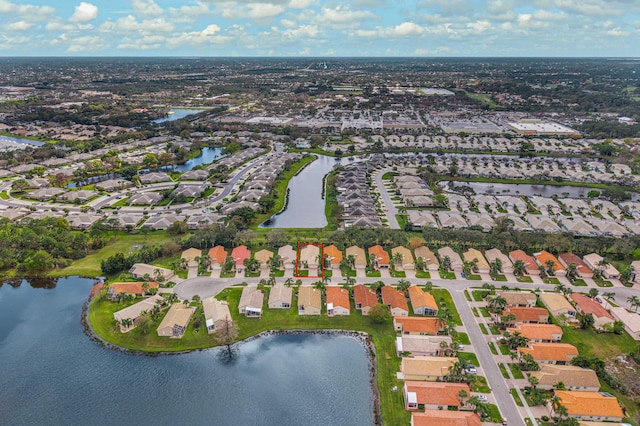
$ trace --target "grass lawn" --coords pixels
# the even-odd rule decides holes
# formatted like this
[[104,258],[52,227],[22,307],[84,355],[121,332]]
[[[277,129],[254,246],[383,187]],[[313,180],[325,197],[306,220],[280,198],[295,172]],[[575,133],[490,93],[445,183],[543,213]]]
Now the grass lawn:
[[456,341],[461,344],[466,345],[472,344],[471,343],[467,333],[462,332],[458,332],[457,335]]
[[[410,414],[404,408],[402,392],[393,391],[394,386],[401,390],[403,383],[396,378],[396,374],[399,370],[400,360],[395,354],[395,333],[390,320],[383,324],[375,324],[368,318],[363,316],[352,307],[352,315],[343,317],[311,316],[298,316],[296,295],[292,301],[292,308],[287,310],[265,309],[261,318],[248,318],[238,315],[238,306],[241,294],[241,288],[226,288],[217,298],[227,300],[234,321],[238,325],[239,331],[238,339],[241,340],[268,330],[307,329],[338,329],[363,331],[370,334],[376,349],[376,357],[378,370],[377,383],[380,394],[381,413],[384,424],[409,424]],[[176,351],[211,347],[215,345],[214,339],[203,330],[195,334],[190,325],[183,339],[170,339],[157,337],[155,330],[146,335],[135,329],[125,335],[116,331],[112,315],[114,311],[121,309],[126,305],[96,300],[92,303],[91,314],[91,321],[97,333],[110,342],[132,348],[151,352],[164,351]]]
[[487,383],[487,381],[485,377],[481,376],[473,376],[471,382],[470,387],[472,391],[473,392],[486,393],[490,393],[491,391]]
[[473,300],[477,302],[483,301],[485,300],[484,295],[488,293],[488,290],[473,290],[472,292]]
[[488,318],[492,317],[487,308],[481,306],[480,311],[481,312],[483,317]]
[[478,324],[483,334],[488,334],[488,332],[484,324],[480,323]]
[[517,389],[511,389],[510,391],[517,405],[517,406],[521,407],[524,406],[522,401],[519,396],[516,390]]
[[432,288],[431,293],[440,306],[443,302],[445,304],[449,311],[455,324],[461,326],[463,325],[456,307],[449,292],[444,289],[440,289]]
[[502,417],[498,408],[495,404],[487,404],[488,410],[488,415],[491,419],[493,423],[502,423]]
[[464,292],[465,297],[468,302],[472,301],[471,296],[469,294],[468,290],[465,289]]
[[498,275],[494,277],[494,281],[501,282],[505,282],[507,281],[507,277],[504,275]]
[[555,277],[547,277],[543,279],[543,282],[546,284],[551,284],[556,285],[560,284],[560,281]]
[[429,272],[425,271],[417,270],[415,273],[416,278],[430,279],[431,278],[431,274]]
[[617,335],[613,333],[599,334],[592,330],[588,330],[566,327],[563,331],[562,342],[574,345],[578,350],[580,354],[590,356],[597,356],[604,359],[613,358],[621,354],[627,354],[637,349],[638,345],[626,332],[621,335]]
[[593,279],[597,286],[602,287],[613,287],[613,285],[610,281],[597,278],[593,278]]
[[440,272],[441,279],[445,279],[454,280],[456,279],[455,273],[451,272]]
[[499,350],[502,355],[509,355],[512,353],[507,345],[499,344],[498,343]]
[[270,276],[273,277],[284,277],[284,270],[279,270],[280,269],[270,272]]
[[499,363],[498,366],[500,370],[502,375],[505,379],[509,379],[510,378],[508,374],[507,370],[504,364],[503,363]]
[[479,362],[475,353],[469,352],[458,352],[458,357],[461,361],[464,360],[477,367],[479,366]]
[[475,317],[479,317],[480,316],[477,308],[475,307],[473,308],[472,309],[473,314]]
[[83,276],[98,276],[102,275],[100,264],[102,260],[118,253],[128,254],[132,246],[136,245],[140,246],[145,245],[161,244],[170,240],[174,237],[169,236],[167,232],[163,231],[157,231],[146,235],[140,234],[129,234],[125,232],[117,233],[115,238],[110,239],[107,245],[101,249],[90,254],[84,258],[73,262],[69,267],[49,272],[50,276],[70,276],[74,275]]
[[519,276],[521,277],[516,277],[516,278],[518,282],[527,283],[533,283],[533,279],[529,276]]
[[381,277],[381,275],[379,271],[371,271],[373,272],[368,272],[366,273],[366,277]]
[[394,270],[390,271],[390,276],[394,278],[406,278],[406,274],[405,271],[399,271]]
[[482,277],[479,275],[478,275],[471,274],[466,277],[469,280],[473,280],[477,281],[482,280]]
[[514,378],[515,379],[523,379],[525,378],[524,375],[517,364],[513,363],[508,363],[509,367]]
[[570,283],[574,286],[587,286],[587,283],[582,279],[577,279]]
[[500,335],[502,334],[498,328],[498,327],[494,325],[490,325],[490,328],[491,334],[496,335]]

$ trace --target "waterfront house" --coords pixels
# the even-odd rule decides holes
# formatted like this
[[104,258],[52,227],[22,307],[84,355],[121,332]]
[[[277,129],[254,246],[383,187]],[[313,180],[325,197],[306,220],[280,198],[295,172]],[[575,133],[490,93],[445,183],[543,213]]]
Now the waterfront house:
[[521,347],[517,349],[520,358],[523,354],[530,354],[538,364],[554,364],[565,365],[570,363],[571,359],[578,355],[578,351],[576,347],[572,345],[563,343],[529,343],[528,347]]
[[263,292],[256,287],[252,286],[247,286],[242,288],[243,289],[238,308],[239,309],[239,313],[248,317],[260,317],[262,313],[262,309],[264,301],[264,296]]
[[594,370],[571,365],[558,365],[542,364],[539,371],[535,371],[528,373],[538,379],[538,383],[537,387],[544,390],[550,390],[555,389],[558,383],[564,383],[565,390],[589,392],[597,392],[600,387],[600,382]]
[[350,302],[349,291],[338,286],[326,286],[326,298],[327,314],[328,316],[345,315],[350,315]]
[[433,382],[445,380],[445,376],[450,375],[450,369],[459,359],[455,357],[425,356],[415,356],[413,357],[403,357],[401,361],[400,372],[397,377],[402,380],[429,381]]
[[322,303],[321,291],[309,285],[301,285],[298,289],[298,315],[321,315]]
[[415,315],[436,316],[438,313],[438,307],[437,303],[434,298],[430,293],[423,291],[420,287],[416,286],[411,286],[408,290],[410,299],[412,304]]
[[107,294],[109,299],[116,299],[118,294],[123,293],[127,295],[131,295],[135,297],[140,297],[145,295],[147,289],[158,288],[158,282],[146,282],[146,287],[144,282],[116,282],[109,285]]
[[[136,327],[136,322],[144,312],[151,312],[163,299],[161,296],[155,295],[150,297],[125,308],[114,313],[114,320],[120,324],[120,332],[127,332]],[[132,325],[128,327],[124,327],[121,323],[125,320],[132,320]]]
[[161,337],[182,338],[186,330],[190,320],[196,309],[195,307],[186,306],[181,303],[174,303],[169,309],[167,313],[161,322],[157,329],[157,334]]
[[[595,421],[609,421],[620,422],[625,416],[616,398],[608,393],[600,392],[581,392],[562,390],[554,390],[554,396],[558,398],[560,404],[566,408],[568,415],[580,420]],[[553,404],[548,403],[550,417],[554,417],[557,415],[554,410]]]
[[409,317],[398,316],[393,318],[394,329],[404,335],[437,335],[441,328],[442,321],[437,318]]
[[378,298],[376,292],[370,289],[362,284],[358,284],[353,287],[353,291],[355,308],[361,311],[362,315],[367,316],[369,313],[370,309],[378,303]]
[[577,311],[586,315],[591,314],[594,319],[594,328],[598,329],[602,329],[606,324],[610,324],[612,326],[615,321],[614,317],[596,301],[584,295],[577,293],[573,293],[568,296],[575,304]]
[[159,267],[152,265],[141,263],[136,263],[130,268],[129,273],[132,278],[137,279],[144,279],[146,276],[154,278],[155,280],[159,280],[168,281],[175,276],[174,272],[168,269]]
[[292,296],[293,292],[291,288],[281,284],[277,284],[272,287],[269,293],[268,305],[270,309],[287,309],[291,307]]
[[211,334],[227,326],[227,322],[231,322],[232,319],[228,305],[226,301],[220,301],[213,297],[202,299],[203,310],[205,321],[205,325],[209,334]]
[[423,412],[412,412],[411,426],[432,426],[436,425],[441,426],[481,426],[482,424],[479,415],[471,411],[455,411],[433,410],[426,410]]
[[407,410],[417,410],[420,405],[424,406],[425,410],[441,410],[445,411],[452,410],[458,410],[462,404],[460,400],[459,393],[464,390],[469,395],[471,395],[471,390],[467,384],[461,383],[425,382],[417,382],[409,381],[404,384],[405,406]]
[[408,316],[409,311],[407,301],[405,297],[404,293],[392,287],[388,286],[384,286],[381,290],[383,303],[389,307],[391,311],[392,316]]

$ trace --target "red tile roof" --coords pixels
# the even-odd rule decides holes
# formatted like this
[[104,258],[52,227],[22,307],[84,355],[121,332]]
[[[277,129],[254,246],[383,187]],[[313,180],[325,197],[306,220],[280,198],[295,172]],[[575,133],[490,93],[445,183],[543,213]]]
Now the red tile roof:
[[536,361],[554,361],[563,362],[561,361],[569,362],[574,356],[578,355],[578,351],[576,347],[570,344],[558,343],[534,343],[529,345],[531,347],[518,348],[518,352],[531,354]]
[[249,249],[245,246],[239,246],[234,248],[232,252],[232,256],[237,266],[242,266],[243,264],[244,259],[247,259],[251,257],[251,253]]
[[[109,290],[112,294],[116,295],[120,293],[131,294],[144,294],[143,282],[118,282],[116,283],[111,283],[109,286]],[[148,288],[158,288],[158,282],[148,282]]]
[[510,313],[514,314],[516,317],[516,321],[535,322],[540,322],[542,317],[542,322],[547,322],[549,314],[547,310],[543,308],[531,307],[519,307],[509,306],[501,315],[506,315]]
[[481,421],[478,415],[475,413],[467,411],[456,411],[434,410],[425,410],[425,412],[412,412],[412,422],[413,426],[481,426]]
[[587,314],[590,313],[597,319],[598,318],[605,317],[611,319],[613,322],[614,317],[602,307],[599,303],[592,299],[588,297],[578,293],[572,293],[569,297],[577,304],[581,311]]
[[227,253],[223,246],[216,246],[212,248],[211,248],[208,253],[210,260],[212,264],[222,264],[226,261]]
[[546,261],[550,261],[554,262],[553,266],[553,270],[557,272],[558,271],[562,271],[566,269],[562,265],[557,258],[550,253],[546,251],[542,250],[541,252],[534,254],[539,263],[542,267],[546,268]]
[[436,318],[414,317],[394,317],[394,324],[402,326],[402,332],[417,333],[422,332],[426,334],[437,334],[439,330],[439,326],[440,320]]
[[407,381],[405,385],[407,392],[412,392],[416,393],[417,400],[418,404],[423,404],[449,406],[460,406],[460,402],[458,394],[461,390],[465,390],[469,396],[472,392],[467,384],[459,383],[430,382],[414,381]]
[[403,292],[399,291],[392,287],[388,286],[384,286],[382,289],[382,297],[384,304],[389,305],[391,309],[396,308],[400,308],[409,311],[407,301]]
[[382,246],[378,245],[373,246],[368,249],[369,254],[373,254],[377,257],[378,264],[381,264],[388,265],[390,260],[389,258],[389,254],[384,250]]
[[332,265],[340,265],[341,261],[342,261],[343,257],[342,251],[338,249],[335,245],[332,245],[324,247],[324,254],[329,257],[330,261]]
[[510,251],[509,256],[514,263],[518,260],[524,261],[525,267],[528,271],[534,269],[536,270],[539,269],[533,258],[525,253],[524,251],[520,250]]
[[326,300],[327,304],[331,303],[335,306],[339,306],[346,309],[350,309],[350,302],[349,291],[337,286],[326,286]]
[[561,253],[558,257],[559,260],[563,262],[567,266],[572,263],[576,264],[578,272],[591,272],[591,270],[582,259],[573,253]]
[[363,307],[371,307],[375,306],[378,302],[378,300],[376,292],[368,288],[362,284],[359,284],[354,286],[353,290],[354,294],[354,300],[356,305],[360,304]]

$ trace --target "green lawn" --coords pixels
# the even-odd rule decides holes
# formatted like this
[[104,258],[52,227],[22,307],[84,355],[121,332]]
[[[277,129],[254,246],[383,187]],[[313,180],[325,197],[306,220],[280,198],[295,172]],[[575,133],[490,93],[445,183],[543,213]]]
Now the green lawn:
[[440,272],[441,279],[445,279],[454,280],[456,279],[455,273],[451,272]]
[[435,299],[441,306],[443,302],[449,311],[455,324],[461,326],[463,325],[456,307],[449,292],[447,290],[443,289],[432,288],[431,292],[430,292]]
[[488,318],[492,317],[487,308],[481,306],[480,311],[481,312],[483,317]]
[[483,301],[485,300],[484,295],[488,293],[488,290],[473,290],[472,292],[473,300],[477,302]]
[[470,295],[469,294],[468,290],[465,289],[464,292],[465,297],[467,301],[471,302],[472,300]]
[[488,414],[491,419],[493,423],[502,423],[502,417],[498,408],[495,404],[487,404],[488,410]]
[[366,273],[366,277],[372,277],[376,278],[381,277],[381,275],[379,271],[371,271],[373,272],[368,272]]
[[416,270],[415,274],[416,278],[426,279],[430,279],[431,277],[431,276],[430,272],[418,270]]
[[496,275],[494,281],[502,282],[506,282],[507,281],[507,277],[504,275]]
[[473,376],[472,380],[470,385],[472,392],[486,393],[490,393],[491,391],[489,386],[488,386],[486,378],[482,376]]
[[480,323],[478,324],[483,334],[488,334],[488,332],[484,324]]
[[480,315],[477,308],[475,307],[473,307],[472,310],[473,314],[475,317],[479,317]]
[[475,353],[469,352],[458,352],[458,357],[461,361],[463,360],[468,362],[476,366],[477,367],[479,366],[479,362]]
[[467,333],[462,332],[458,332],[457,335],[456,341],[461,344],[466,345],[472,344],[471,343]]
[[500,370],[502,375],[505,379],[509,379],[510,378],[508,374],[507,370],[504,364],[503,363],[499,363],[498,366]]
[[521,277],[516,277],[516,278],[518,282],[527,283],[533,283],[533,279],[529,276],[519,276]]
[[521,407],[524,406],[516,390],[517,389],[511,389],[510,391],[517,405],[517,406]]
[[563,329],[562,342],[575,345],[581,355],[596,356],[604,359],[613,358],[621,354],[627,354],[637,349],[638,345],[626,332],[621,335],[617,335],[613,333],[599,334],[592,330],[587,330],[567,327]]
[[494,355],[498,355],[498,353],[496,349],[494,344],[491,342],[488,343],[491,353]]
[[490,325],[490,330],[492,335],[500,335],[502,334],[498,328],[498,327],[494,325]]
[[123,232],[116,234],[116,238],[109,241],[107,245],[101,249],[91,253],[84,258],[73,262],[69,267],[57,270],[54,270],[49,273],[52,276],[71,276],[75,275],[82,276],[98,276],[103,275],[100,266],[100,261],[118,253],[123,253],[127,255],[132,246],[136,245],[140,246],[145,245],[161,244],[172,239],[166,231],[157,231],[146,235],[140,234],[130,234]]
[[405,271],[390,270],[390,276],[394,278],[406,278],[406,274]]
[[507,345],[499,344],[498,343],[499,350],[502,355],[510,355],[511,353],[508,346]]
[[610,281],[597,278],[593,278],[593,279],[597,286],[602,287],[613,287],[613,285]]
[[479,275],[469,274],[471,275],[469,275],[465,277],[469,280],[472,280],[477,281],[482,280],[481,276]]
[[582,279],[577,279],[572,282],[573,287],[574,286],[587,286],[587,283]]
[[514,378],[515,379],[523,379],[525,378],[524,375],[517,364],[513,363],[508,363],[509,367]]
[[[321,329],[338,329],[363,331],[370,334],[376,349],[377,371],[377,383],[380,394],[381,411],[384,424],[409,424],[410,415],[404,408],[402,392],[392,391],[395,386],[401,390],[403,383],[395,378],[401,361],[395,355],[395,333],[390,320],[383,324],[375,324],[368,318],[363,316],[352,307],[352,314],[346,317],[308,316],[297,316],[297,298],[292,299],[292,308],[287,310],[265,309],[262,318],[247,318],[238,314],[238,306],[242,288],[226,288],[217,298],[227,300],[233,318],[239,329],[239,341],[264,331],[271,330],[304,329],[308,330]],[[215,345],[213,338],[205,332],[195,333],[190,325],[183,339],[170,339],[158,337],[153,331],[146,335],[135,329],[126,334],[118,333],[112,320],[114,311],[121,309],[127,305],[97,299],[92,303],[91,314],[91,321],[97,333],[106,340],[119,345],[148,352],[169,351],[177,351],[210,347]]]
[[547,277],[543,279],[543,282],[546,284],[551,284],[556,285],[560,284],[560,281],[555,277]]

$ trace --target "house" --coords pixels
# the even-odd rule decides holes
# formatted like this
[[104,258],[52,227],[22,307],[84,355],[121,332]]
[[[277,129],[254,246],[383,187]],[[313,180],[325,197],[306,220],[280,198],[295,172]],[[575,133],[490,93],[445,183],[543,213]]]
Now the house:
[[400,380],[430,381],[432,382],[444,380],[445,376],[450,375],[450,369],[459,359],[455,357],[423,356],[416,356],[414,357],[402,357],[400,369],[401,373],[397,375]]
[[424,246],[420,246],[414,250],[416,258],[422,258],[425,264],[426,268],[430,271],[437,271],[439,268],[439,262],[436,256],[428,247]]
[[326,286],[326,298],[327,314],[328,316],[345,315],[350,315],[350,302],[349,291],[338,286]]
[[322,303],[321,291],[309,285],[301,285],[298,289],[298,315],[321,315]]
[[139,176],[140,183],[145,184],[157,183],[162,182],[168,182],[172,180],[169,175],[165,173],[161,172],[151,172],[149,173],[143,174]]
[[441,328],[441,322],[438,318],[405,317],[399,316],[393,318],[394,325],[394,329],[404,335],[437,335]]
[[364,249],[357,246],[353,246],[346,249],[345,253],[348,260],[352,255],[354,262],[354,269],[359,270],[365,271],[367,264],[367,258]]
[[438,249],[438,256],[441,264],[445,258],[449,258],[451,269],[455,272],[459,273],[463,271],[463,267],[464,265],[462,260],[460,256],[452,248],[448,247],[445,247]]
[[202,251],[199,249],[194,248],[190,248],[188,249],[183,251],[181,255],[181,259],[184,259],[184,261],[187,265],[192,264],[192,263],[197,265],[199,260],[200,259],[202,255]]
[[573,293],[568,296],[575,304],[577,311],[586,314],[591,314],[594,319],[594,328],[598,329],[602,329],[606,324],[610,324],[612,326],[615,321],[614,317],[601,305],[596,301],[584,295],[577,293]]
[[[151,312],[158,303],[163,301],[163,297],[156,295],[152,296],[132,305],[118,311],[114,313],[114,320],[120,324],[120,332],[127,332],[134,328],[135,328],[137,321],[144,312]],[[124,327],[122,324],[123,320],[132,320],[132,325],[128,327]]]
[[157,192],[141,192],[133,195],[129,198],[128,203],[130,205],[153,205],[159,203],[164,199],[163,195]]
[[137,279],[143,279],[146,277],[144,276],[153,277],[155,280],[164,282],[169,280],[175,276],[173,271],[165,268],[161,268],[156,266],[142,263],[136,263],[130,268],[129,273],[132,278]]
[[[607,393],[601,392],[581,392],[561,390],[554,390],[554,396],[558,397],[560,404],[566,408],[569,416],[582,420],[603,421],[616,421],[620,422],[625,416],[616,398]],[[553,409],[553,405],[549,403],[548,407],[552,418],[556,414]]]
[[540,293],[540,300],[553,316],[565,315],[569,317],[570,320],[575,319],[576,313],[575,308],[571,305],[563,294],[555,293]]
[[267,269],[269,268],[270,264],[270,260],[274,257],[274,252],[264,249],[257,252],[256,252],[254,256],[257,261],[260,262],[260,268]]
[[238,308],[240,313],[248,317],[260,317],[262,313],[262,309],[264,300],[264,296],[263,292],[256,287],[252,286],[248,286],[243,288]]
[[[401,246],[397,246],[399,247],[392,248],[391,253],[392,251],[392,257],[394,261],[394,264],[396,264],[396,268],[400,267],[404,270],[414,270],[415,268],[414,264],[413,257],[410,250]],[[397,258],[401,258],[401,261],[398,265],[395,260]]]
[[298,261],[299,265],[299,269],[308,269],[314,271],[318,269],[319,265],[320,255],[321,257],[320,247],[316,245],[306,245],[300,249]]
[[593,271],[598,270],[602,271],[603,276],[608,279],[612,278],[615,279],[619,278],[620,273],[613,265],[606,263],[603,265],[603,257],[594,252],[583,257],[583,261],[587,264],[587,266],[593,270]]
[[570,363],[571,359],[578,355],[578,351],[576,347],[572,345],[563,343],[530,343],[528,347],[521,347],[517,349],[518,353],[521,358],[523,354],[530,354],[538,364],[554,364],[565,365]]
[[390,263],[389,254],[385,251],[383,247],[379,245],[376,245],[369,248],[368,251],[371,258],[371,255],[374,259],[374,265],[377,270],[383,268],[387,269],[390,267]]
[[438,356],[444,353],[443,342],[449,347],[452,342],[451,336],[430,336],[408,335],[396,336],[396,350],[399,357],[406,352],[414,356]]
[[95,186],[96,189],[102,191],[110,192],[126,188],[134,185],[131,181],[120,179],[111,179],[102,182],[96,183]]
[[330,245],[325,247],[324,248],[324,253],[326,258],[328,259],[332,269],[339,269],[343,259],[343,255],[341,250],[334,245]]
[[568,268],[570,264],[575,264],[577,276],[581,278],[593,278],[593,272],[582,259],[573,253],[562,253],[558,255],[559,262],[566,268]]
[[235,264],[236,271],[240,273],[244,271],[244,260],[251,258],[251,252],[246,246],[242,245],[242,246],[235,247],[232,251],[231,255]]
[[378,303],[378,298],[376,292],[370,289],[362,284],[358,284],[353,287],[353,292],[355,308],[361,311],[362,315],[367,316],[369,313],[370,309]]
[[517,250],[509,252],[509,257],[514,265],[518,261],[523,261],[525,270],[528,275],[540,275],[540,269],[537,264],[533,257],[527,255],[524,251],[520,250]]
[[516,317],[515,321],[525,323],[536,323],[543,324],[548,323],[549,315],[548,311],[544,308],[530,307],[513,307],[509,306],[502,313],[503,317],[505,315],[512,314]]
[[270,309],[289,309],[291,306],[292,296],[293,292],[291,288],[283,285],[279,284],[272,287],[269,294],[268,305]]
[[490,265],[480,251],[473,248],[470,248],[469,250],[463,253],[463,257],[465,262],[471,263],[475,261],[476,263],[477,273],[484,274],[488,274],[490,271]]
[[534,293],[523,291],[496,291],[497,296],[501,297],[505,299],[508,306],[519,307],[535,307],[537,301],[537,297]]
[[220,301],[213,297],[202,299],[203,310],[205,321],[205,323],[208,333],[211,334],[225,327],[227,323],[232,321],[232,319],[227,301]]
[[533,343],[547,343],[560,342],[563,333],[561,327],[553,324],[541,324],[519,323],[516,322],[515,327],[506,329],[509,333],[513,334],[517,332],[528,339]]
[[285,270],[289,269],[293,269],[297,258],[297,252],[293,249],[291,245],[286,245],[279,248],[278,253],[280,259],[280,263],[285,269]]
[[107,294],[109,299],[115,299],[119,293],[124,293],[136,297],[140,297],[145,295],[147,289],[158,288],[158,282],[117,282],[115,283],[110,283]]
[[434,297],[429,293],[423,291],[420,287],[416,286],[411,286],[408,290],[410,299],[412,304],[415,315],[436,316],[438,313],[438,305]]
[[631,277],[632,281],[636,283],[640,283],[640,260],[636,260],[632,262],[630,266],[632,269]]
[[550,253],[544,250],[534,254],[534,258],[539,267],[549,272],[547,264],[552,262],[552,267],[553,275],[560,276],[566,276],[566,269],[562,265],[558,259]]
[[221,269],[225,262],[228,254],[223,246],[219,245],[211,248],[208,253],[210,261],[211,268]]
[[625,329],[630,335],[636,341],[640,340],[640,314],[630,312],[623,307],[611,307],[610,310],[612,315],[619,321],[623,322]]
[[530,375],[535,377],[539,380],[537,387],[544,390],[550,390],[555,389],[556,385],[561,382],[565,385],[565,390],[576,391],[597,392],[600,388],[600,382],[594,370],[571,365],[558,365],[542,364],[539,371],[530,372]]
[[476,413],[469,411],[455,411],[433,410],[427,410],[424,412],[412,412],[411,426],[431,426],[435,425],[442,426],[481,426],[481,421],[479,417]]
[[381,290],[383,303],[389,307],[391,311],[392,316],[408,316],[409,311],[407,301],[405,297],[404,293],[392,287],[388,286],[384,286]]
[[485,251],[485,257],[489,263],[495,262],[496,260],[500,260],[502,267],[502,272],[508,274],[513,274],[513,265],[511,261],[508,256],[503,253],[499,250],[494,248],[489,250]]
[[180,338],[184,335],[190,320],[196,309],[195,307],[186,306],[181,303],[174,303],[170,308],[158,327],[157,332],[158,336],[163,337]]
[[459,394],[463,389],[470,396],[471,391],[468,385],[463,383],[419,382],[407,381],[404,386],[405,404],[406,410],[417,410],[419,405],[424,405],[426,411],[431,410],[445,411],[450,409],[457,410],[461,405]]
[[99,215],[91,214],[87,214],[82,213],[78,214],[72,214],[66,217],[69,224],[72,229],[88,229],[94,224],[101,220],[103,217]]

